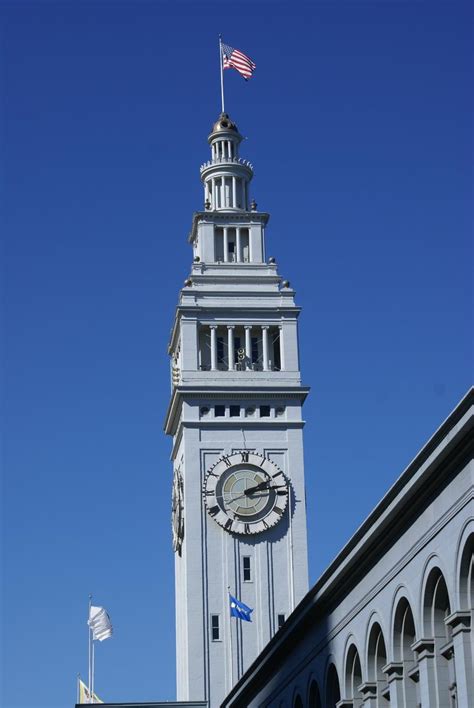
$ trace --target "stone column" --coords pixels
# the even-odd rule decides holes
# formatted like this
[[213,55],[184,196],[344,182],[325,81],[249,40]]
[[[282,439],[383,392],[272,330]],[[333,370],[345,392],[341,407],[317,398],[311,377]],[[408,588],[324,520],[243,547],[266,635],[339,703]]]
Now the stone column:
[[452,629],[452,642],[454,653],[454,662],[456,678],[457,698],[459,707],[474,708],[474,682],[472,645],[471,628],[471,613],[468,611],[459,611],[451,614],[445,619],[445,624]]
[[229,258],[228,257],[229,254],[228,249],[228,227],[223,227],[223,250],[224,262],[228,262]]
[[382,667],[382,671],[386,674],[390,691],[390,708],[404,708],[405,705],[403,693],[403,675],[404,667],[403,662],[391,662]]
[[241,262],[241,232],[240,227],[236,227],[236,260],[237,262]]
[[225,178],[223,175],[221,178],[221,183],[220,192],[221,190],[220,208],[225,208]]
[[417,654],[419,670],[420,696],[422,708],[432,708],[438,705],[437,700],[437,694],[434,647],[435,649],[435,640],[423,638],[413,643],[410,648]]
[[232,325],[227,326],[228,334],[228,370],[231,371],[234,369],[234,326]]
[[234,175],[232,178],[232,191],[233,205],[232,203],[233,208],[237,208],[237,194],[236,179]]
[[217,191],[216,187],[215,178],[212,178],[211,182],[212,198],[212,208],[215,210],[217,207]]
[[210,325],[211,347],[211,370],[213,371],[217,370],[217,325]]
[[252,360],[251,332],[252,327],[248,325],[244,326],[245,332],[245,349],[247,368],[251,368]]
[[268,332],[269,326],[262,326],[262,338],[263,360],[263,370],[268,372],[269,368],[269,351]]

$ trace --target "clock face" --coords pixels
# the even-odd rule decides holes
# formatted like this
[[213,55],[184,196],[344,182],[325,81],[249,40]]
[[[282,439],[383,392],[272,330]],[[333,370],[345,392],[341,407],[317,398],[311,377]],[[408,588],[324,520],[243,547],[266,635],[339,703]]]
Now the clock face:
[[205,478],[203,491],[205,504],[209,515],[228,532],[239,534],[252,534],[264,531],[278,522],[283,516],[288,500],[288,482],[282,471],[271,461],[256,453],[243,451],[222,458],[209,470]]
[[182,545],[184,537],[184,508],[183,495],[184,487],[182,475],[180,469],[177,468],[174,474],[172,496],[172,522],[173,544],[173,549],[181,556]]

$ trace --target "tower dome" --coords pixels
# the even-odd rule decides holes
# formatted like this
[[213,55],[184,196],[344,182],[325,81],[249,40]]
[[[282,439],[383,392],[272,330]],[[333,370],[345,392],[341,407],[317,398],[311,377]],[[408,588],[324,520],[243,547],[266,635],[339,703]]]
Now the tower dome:
[[221,113],[218,118],[216,122],[214,123],[211,131],[211,135],[220,132],[231,132],[239,134],[239,132],[236,124],[235,124],[227,113]]

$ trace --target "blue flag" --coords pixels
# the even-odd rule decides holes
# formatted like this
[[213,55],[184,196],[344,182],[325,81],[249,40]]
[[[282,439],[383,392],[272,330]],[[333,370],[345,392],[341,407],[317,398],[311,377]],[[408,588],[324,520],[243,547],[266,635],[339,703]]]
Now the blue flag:
[[246,605],[229,594],[230,608],[230,615],[237,618],[248,622],[252,622],[250,614],[254,611]]

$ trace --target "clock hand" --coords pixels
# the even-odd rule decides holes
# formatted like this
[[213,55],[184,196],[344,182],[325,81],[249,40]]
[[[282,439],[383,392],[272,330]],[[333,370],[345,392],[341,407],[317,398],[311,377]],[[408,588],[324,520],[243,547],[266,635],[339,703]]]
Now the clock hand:
[[276,485],[270,486],[270,480],[261,483],[253,487],[244,490],[244,494],[247,496],[257,491],[270,490],[274,489],[278,489],[287,486],[285,485]]

